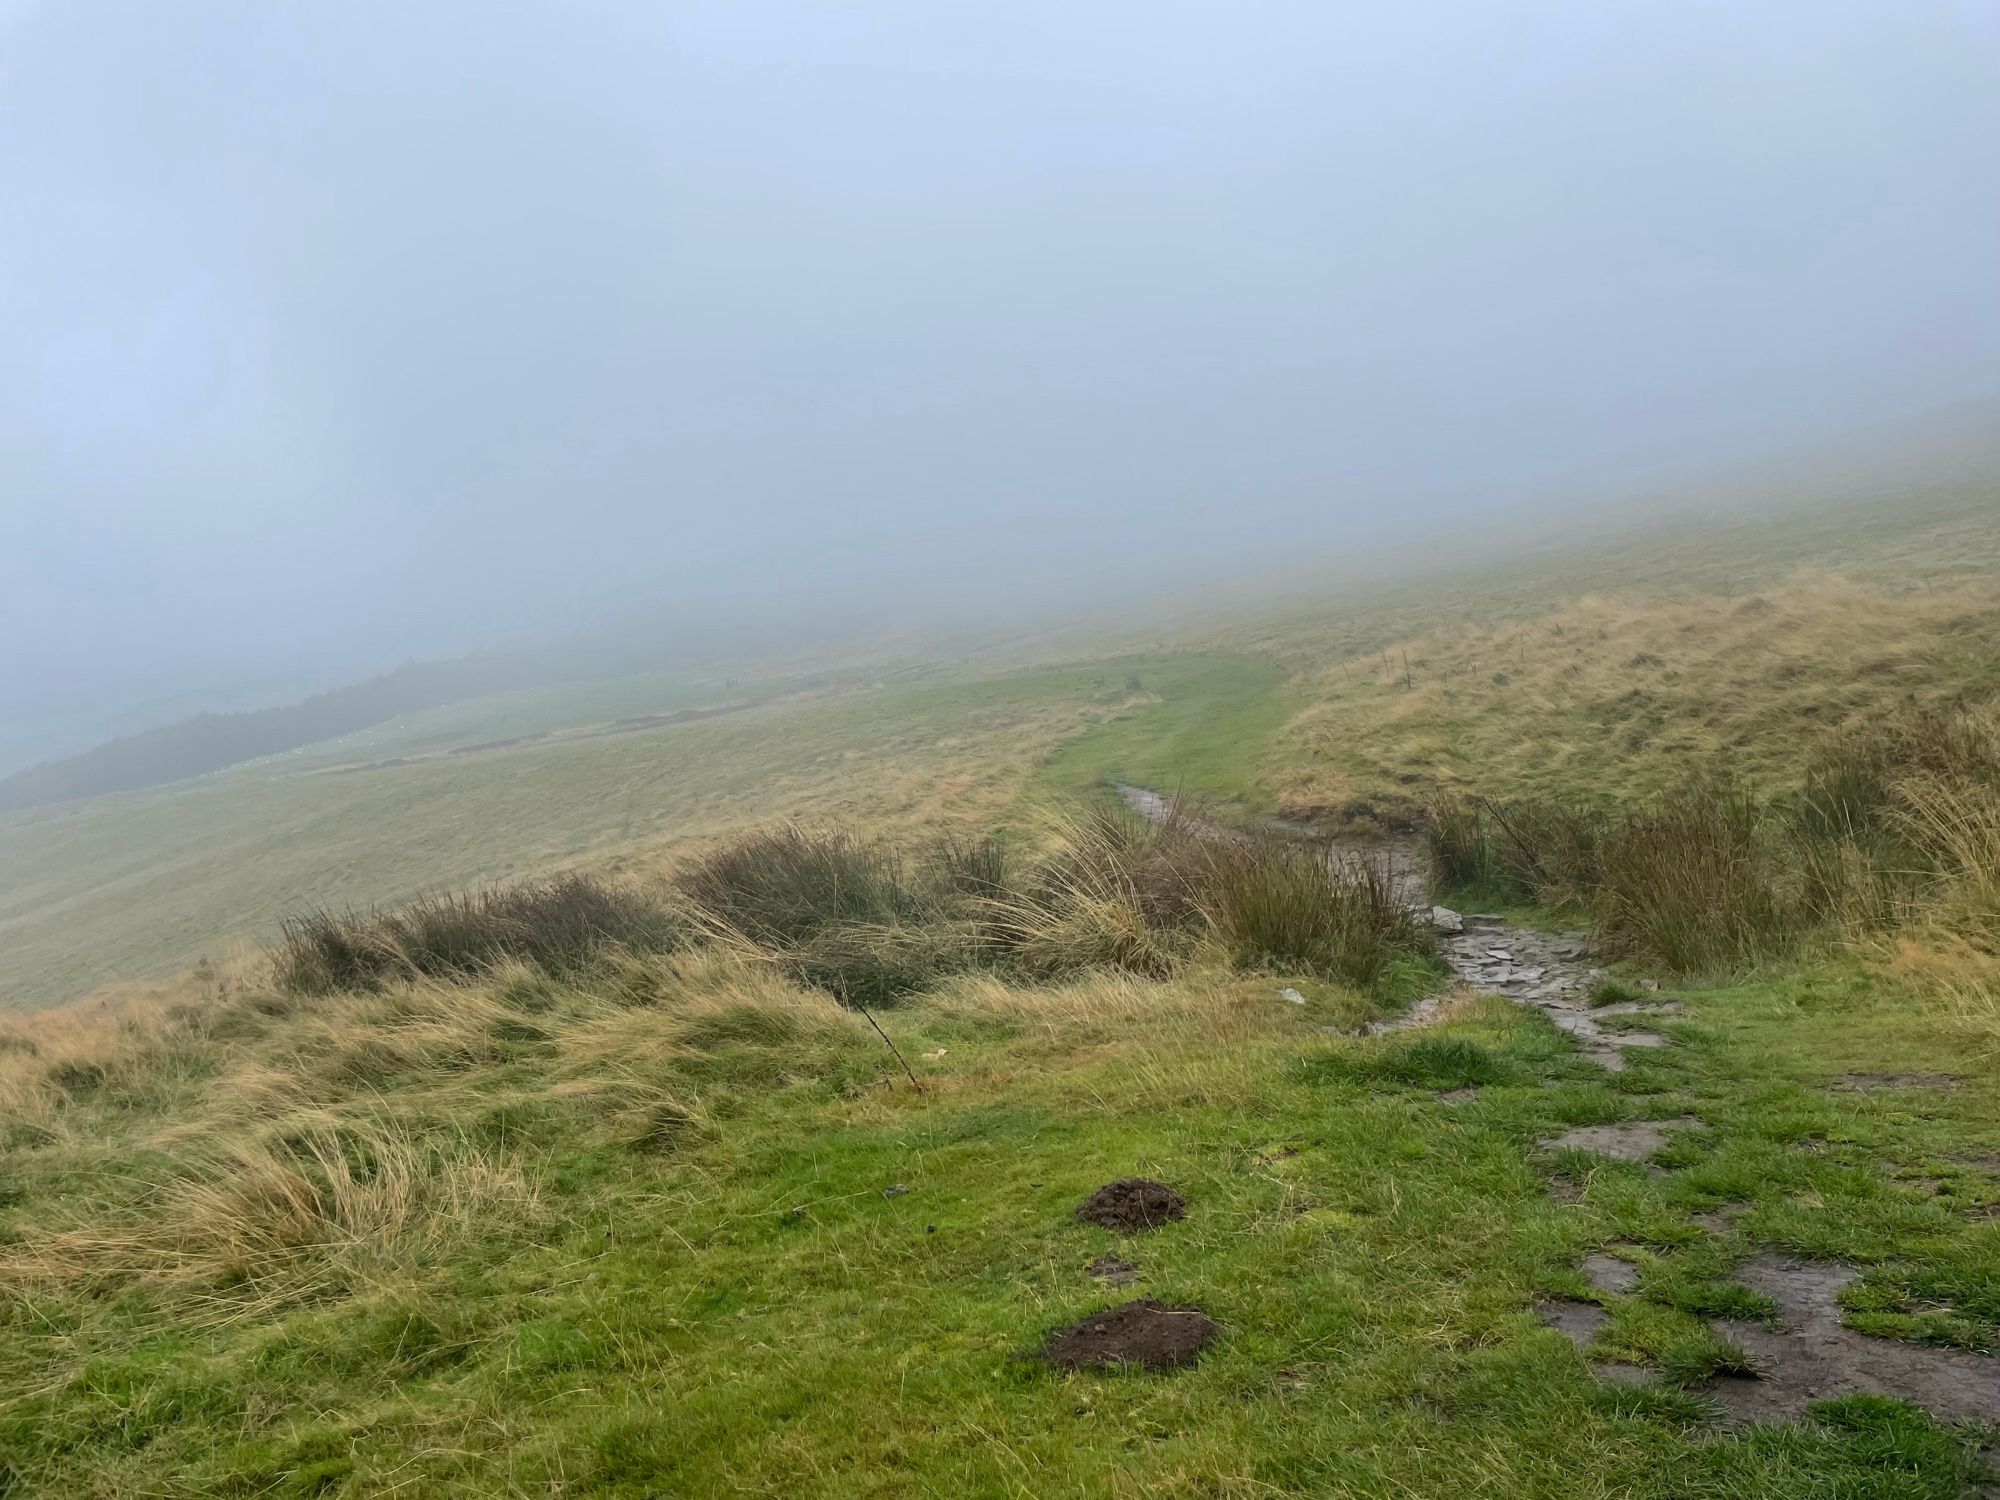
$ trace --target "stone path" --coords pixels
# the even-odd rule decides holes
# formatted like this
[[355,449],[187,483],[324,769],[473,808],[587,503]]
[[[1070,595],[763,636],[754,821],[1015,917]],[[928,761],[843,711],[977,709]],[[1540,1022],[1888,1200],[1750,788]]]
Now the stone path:
[[[1615,1073],[1625,1070],[1627,1049],[1665,1046],[1668,1039],[1652,1033],[1603,1027],[1600,1019],[1613,1015],[1670,1014],[1676,1007],[1670,1002],[1630,1002],[1594,1010],[1588,1000],[1605,975],[1590,960],[1586,934],[1578,932],[1547,932],[1512,926],[1497,914],[1461,914],[1430,904],[1417,847],[1408,841],[1361,848],[1328,844],[1328,858],[1374,859],[1383,862],[1411,909],[1426,913],[1442,935],[1442,954],[1457,979],[1473,989],[1537,1007],[1578,1040],[1584,1056]],[[1420,1000],[1402,1014],[1370,1025],[1369,1035],[1396,1032],[1430,1024],[1441,1016],[1448,996],[1439,995]],[[1153,822],[1164,823],[1175,811],[1173,799],[1153,790],[1122,783],[1115,787],[1128,808]],[[1200,838],[1238,841],[1243,835],[1182,813],[1186,826]],[[1291,836],[1304,837],[1295,829],[1286,829]]]

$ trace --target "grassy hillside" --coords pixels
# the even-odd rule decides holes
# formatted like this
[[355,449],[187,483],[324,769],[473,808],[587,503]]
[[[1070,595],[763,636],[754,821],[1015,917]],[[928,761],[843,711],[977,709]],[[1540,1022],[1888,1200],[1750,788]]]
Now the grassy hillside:
[[1308,705],[1285,728],[1271,791],[1288,810],[1420,804],[1441,783],[1501,796],[1567,796],[1618,802],[1658,792],[1702,765],[1723,765],[1767,792],[1789,789],[1803,768],[1800,744],[1877,722],[1897,712],[1978,705],[2000,695],[2000,605],[1992,588],[1957,587],[1898,593],[1821,575],[1743,596],[1591,597],[1533,618],[1431,632],[1317,670],[1296,691]]
[[[1438,1030],[1370,1041],[1328,1034],[1371,1013],[1366,998],[1302,975],[1097,976],[1045,987],[968,976],[878,1016],[922,1083],[914,1089],[860,1017],[756,964],[697,954],[640,961],[576,984],[520,972],[302,1001],[256,985],[13,1034],[0,1063],[9,1200],[0,1245],[0,1466],[14,1495],[1471,1495],[1518,1500],[1842,1496],[1955,1500],[1978,1468],[1969,1448],[1914,1407],[1852,1398],[1802,1426],[1717,1429],[1705,1379],[1738,1358],[1706,1320],[1765,1309],[1732,1269],[1758,1249],[1841,1257],[1865,1268],[1852,1313],[1874,1331],[1990,1348],[2000,1323],[1989,1271],[2000,1253],[2000,1061],[1890,984],[1851,972],[1683,995],[1665,1047],[1611,1078],[1546,1021],[1506,1002],[1466,1003]],[[1134,1295],[1207,1312],[1222,1338],[1193,1368],[1167,1374],[1052,1371],[1035,1356],[1055,1328]],[[1143,1173],[1187,1196],[1185,1220],[1131,1235],[1077,1223],[1072,1210],[1099,1184]],[[1547,1145],[1575,1126],[1669,1121],[1658,1167]],[[1576,1298],[1608,1315],[1587,1353],[1536,1316],[1546,1298]],[[1593,1291],[1576,1267],[1598,1251],[1637,1273],[1628,1291]],[[1642,1388],[1593,1375],[1635,1361],[1666,1375]],[[1894,1072],[1928,1080],[1871,1094],[1844,1080]],[[1100,1285],[1105,1256],[1137,1268],[1130,1288]]]
[[[0,821],[0,927],[15,997],[31,1002],[184,961],[234,933],[276,939],[281,918],[502,877],[589,870],[600,877],[291,926],[289,947],[0,1025],[0,1491],[10,1495],[1492,1496],[1494,1500],[1953,1500],[1993,1482],[1979,1449],[2000,1427],[2000,791],[1991,517],[1957,511],[1867,533],[1890,567],[1802,573],[1738,532],[1637,553],[1581,550],[1476,587],[1378,590],[1269,619],[1110,648],[759,686],[630,684],[456,706],[212,779]],[[1618,970],[1564,1010],[1489,997],[1387,881],[1289,845],[1099,819],[1110,780],[1202,792],[1235,813],[1413,811],[1440,785],[1482,795],[1425,835],[1436,875],[1527,920],[1476,944],[1591,942]],[[1074,1368],[1048,1359],[1136,1297],[1162,1328],[1216,1335],[1181,1368]],[[1078,1221],[1087,1194],[1138,1176],[1183,1195],[1185,1216],[1139,1231]],[[1903,1372],[1885,1387],[1800,1374],[1807,1345]],[[1797,1337],[1799,1286],[1825,1293]],[[1620,554],[1628,587],[1590,592]],[[1801,531],[1792,556],[1841,562]],[[848,831],[787,834],[788,816]]]
[[[1192,601],[1183,617],[1092,641],[1072,632],[951,663],[732,684],[630,679],[456,704],[195,782],[0,817],[0,1006],[43,1006],[111,981],[156,977],[243,939],[266,940],[284,913],[308,905],[395,901],[421,890],[581,866],[658,870],[717,833],[773,817],[843,815],[882,829],[1023,819],[1030,804],[1118,779],[1197,792],[1250,809],[1404,818],[1442,781],[1503,795],[1550,790],[1606,800],[1659,789],[1696,762],[1725,759],[1767,790],[1781,787],[1801,738],[1915,703],[1974,701],[1990,694],[2000,579],[2000,510],[1953,492],[1896,505],[1737,516],[1580,536],[1552,549],[1526,539],[1406,564],[1401,576],[1326,584],[1232,624]],[[696,722],[649,724],[649,716],[736,709]]]

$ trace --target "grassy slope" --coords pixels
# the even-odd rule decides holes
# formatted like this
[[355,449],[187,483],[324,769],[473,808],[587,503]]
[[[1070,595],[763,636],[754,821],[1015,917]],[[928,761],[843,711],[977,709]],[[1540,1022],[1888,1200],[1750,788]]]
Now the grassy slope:
[[1262,763],[1293,705],[1284,674],[1269,658],[1230,654],[1192,654],[1105,663],[1108,673],[1128,669],[1149,697],[1086,729],[1061,747],[1044,768],[1044,781],[1058,791],[1077,795],[1116,780],[1215,799],[1256,803]]
[[[1688,996],[1675,1047],[1607,1079],[1541,1019],[1491,1001],[1438,1032],[1473,1049],[1327,1039],[1366,1005],[1317,985],[1303,1010],[1276,1002],[1278,976],[1011,992],[974,982],[885,1016],[927,1090],[894,1083],[876,1040],[853,1018],[761,976],[697,963],[579,992],[534,981],[324,1003],[301,1015],[253,994],[222,1000],[159,1044],[76,1037],[105,1077],[11,1071],[9,1255],[51,1273],[31,1296],[5,1302],[0,1453],[18,1495],[436,1494],[441,1495],[1478,1495],[1498,1497],[1956,1497],[1965,1460],[1911,1412],[1855,1408],[1831,1425],[1722,1437],[1701,1429],[1699,1399],[1597,1388],[1571,1346],[1532,1316],[1534,1295],[1586,1292],[1569,1266],[1612,1242],[1643,1269],[1638,1294],[1614,1298],[1601,1356],[1650,1358],[1696,1374],[1719,1354],[1688,1308],[1742,1307],[1728,1268],[1752,1243],[1861,1260],[1877,1327],[1978,1343],[1995,1336],[2000,1178],[1953,1162],[2000,1146],[2000,1068],[1854,974]],[[1195,1369],[1168,1378],[1053,1374],[1024,1358],[1052,1328],[1128,1295],[1096,1287],[1083,1265],[1110,1250],[1141,1263],[1144,1295],[1208,1308],[1227,1336]],[[246,1230],[271,1218],[240,1147],[316,1131],[377,1162],[397,1140],[431,1193],[357,1187],[355,1221],[277,1256]],[[1565,1126],[1693,1111],[1705,1126],[1674,1148],[1672,1176],[1536,1147]],[[1143,1171],[1190,1195],[1187,1221],[1129,1240],[1073,1222],[1070,1209],[1098,1182]],[[1952,1070],[1960,1091],[1843,1096],[1818,1087],[1844,1068]],[[1752,1205],[1735,1237],[1710,1235],[1690,1215],[1728,1200]],[[1541,1181],[1561,1169],[1588,1183],[1581,1206],[1551,1202]],[[1486,1079],[1477,1101],[1447,1110],[1431,1090]],[[220,1178],[227,1212],[185,1182]]]
[[[1697,1374],[1719,1355],[1690,1309],[1743,1308],[1728,1271],[1752,1247],[1854,1259],[1869,1270],[1848,1315],[1869,1329],[1989,1346],[1999,1337],[2000,1056],[1990,990],[1947,1013],[1896,980],[1843,966],[1688,995],[1673,1047],[1603,1076],[1539,1019],[1490,1003],[1432,1035],[1479,1050],[1327,1037],[1368,1012],[1361,998],[1307,983],[1304,1009],[1274,999],[1286,976],[1094,981],[1058,991],[955,985],[883,1016],[928,1088],[897,1086],[871,1031],[762,971],[659,961],[573,989],[530,979],[297,1003],[252,987],[114,1021],[55,1017],[0,1045],[0,1271],[14,1287],[0,1344],[0,1460],[19,1494],[1094,1494],[1655,1497],[1957,1496],[1961,1452],[1911,1412],[1850,1404],[1824,1424],[1717,1437],[1687,1396],[1606,1390],[1529,1309],[1536,1293],[1580,1293],[1575,1258],[1614,1242],[1643,1269],[1598,1351]],[[1851,569],[1853,582],[1776,588],[1782,537],[1690,538],[1652,553],[1655,588],[1607,604],[1574,596],[1641,554],[1509,576],[1487,592],[1379,597],[1212,636],[1214,650],[891,685],[628,738],[539,747],[358,776],[220,782],[64,813],[0,916],[54,962],[144,921],[278,910],[328,886],[357,893],[587,859],[651,867],[685,840],[782,813],[839,814],[885,830],[1008,816],[1024,798],[1125,777],[1271,806],[1396,795],[1445,771],[1491,789],[1629,795],[1717,747],[1773,780],[1814,725],[1901,701],[1990,691],[1992,515],[1863,529],[1883,568],[1791,536],[1792,555]],[[1021,1358],[1054,1326],[1115,1300],[1082,1266],[1109,1249],[1142,1263],[1142,1294],[1203,1304],[1226,1328],[1224,1344],[1177,1377],[1056,1376]],[[1570,1123],[1698,1114],[1666,1177],[1535,1146]],[[1194,1200],[1188,1221],[1124,1243],[1068,1216],[1088,1188],[1133,1171],[1167,1178]],[[1953,1073],[1956,1091],[1829,1092],[1847,1070]],[[288,1185],[302,1151],[337,1185],[301,1213]],[[1696,1227],[1692,1213],[1731,1200],[1751,1208],[1727,1238]],[[179,852],[162,868],[119,853],[136,830]],[[1432,1094],[1473,1074],[1488,1080],[1477,1102],[1446,1110]],[[1557,1168],[1588,1184],[1579,1207],[1541,1191]],[[1411,639],[1413,687],[1380,652]]]
[[[415,891],[584,864],[658,867],[691,841],[769,817],[839,815],[889,830],[1006,818],[1026,793],[1071,792],[1115,777],[1186,789],[1260,810],[1413,803],[1445,775],[1501,792],[1554,788],[1576,795],[1627,796],[1676,775],[1685,754],[1728,753],[1771,780],[1805,725],[1863,716],[1908,698],[1991,690],[2000,510],[1956,493],[1817,513],[1663,525],[1530,554],[1477,544],[1481,559],[1383,582],[1311,589],[1311,606],[1225,624],[1188,617],[1134,636],[1127,655],[1069,638],[956,667],[844,674],[836,687],[785,697],[781,681],[704,687],[645,678],[458,705],[343,741],[188,784],[0,818],[0,1009],[48,1004],[112,980],[150,977],[271,930],[282,913],[310,904],[391,902]],[[458,757],[451,748],[682,707],[748,700],[748,713],[614,737],[545,741]],[[1840,570],[1855,582],[1773,592],[1780,606],[1762,621],[1730,612],[1800,563]],[[417,762],[329,775],[330,768],[408,756]],[[1611,588],[1616,602],[1576,606],[1579,592]],[[1069,664],[1021,667],[1038,650]]]
[[987,819],[1016,801],[1037,760],[1081,726],[1117,708],[1125,695],[1096,670],[1062,669],[973,682],[948,677],[769,704],[751,711],[632,735],[544,744],[347,773],[314,773],[285,759],[171,787],[0,818],[0,944],[6,951],[0,1009],[49,1004],[111,980],[154,976],[226,947],[233,936],[267,940],[282,915],[305,907],[395,900],[421,889],[497,879],[578,864],[655,864],[690,842],[775,816],[850,817],[890,831]]
[[1287,807],[1420,800],[1442,781],[1501,796],[1540,795],[1625,800],[1660,790],[1697,766],[1724,763],[1768,793],[1786,789],[1800,772],[1800,743],[1911,707],[1941,708],[1990,700],[2000,686],[1991,665],[2000,653],[2000,610],[1990,589],[1895,595],[1824,577],[1741,598],[1587,599],[1532,620],[1430,633],[1374,656],[1324,669],[1302,691],[1311,704],[1285,728],[1276,796]]

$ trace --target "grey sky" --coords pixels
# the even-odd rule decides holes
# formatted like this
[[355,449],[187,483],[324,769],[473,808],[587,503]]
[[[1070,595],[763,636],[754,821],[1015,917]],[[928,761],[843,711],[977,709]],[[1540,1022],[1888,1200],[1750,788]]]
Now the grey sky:
[[1253,3],[529,3],[0,0],[0,715],[22,723],[208,684],[357,668],[570,625],[599,611],[792,605],[1071,599],[1086,585],[1297,561],[1301,548],[1358,545],[1477,508],[1646,485],[2000,387],[2000,10],[1988,0],[1510,0]]

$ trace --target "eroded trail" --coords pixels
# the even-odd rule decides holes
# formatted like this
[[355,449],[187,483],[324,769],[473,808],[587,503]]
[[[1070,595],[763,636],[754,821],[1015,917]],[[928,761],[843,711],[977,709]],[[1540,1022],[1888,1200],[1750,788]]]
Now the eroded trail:
[[[1840,1296],[1864,1275],[1858,1265],[1752,1249],[1737,1225],[1747,1206],[1738,1202],[1691,1215],[1693,1224],[1733,1248],[1734,1282],[1771,1302],[1771,1319],[1717,1317],[1705,1321],[1741,1359],[1741,1368],[1718,1370],[1691,1387],[1716,1404],[1715,1422],[1736,1426],[1800,1420],[1811,1415],[1815,1403],[1846,1395],[1883,1395],[1917,1403],[1942,1422],[2000,1423],[2000,1357],[1868,1335],[1846,1325]],[[1667,1046],[1669,1039],[1607,1019],[1678,1013],[1679,1003],[1654,996],[1594,1007],[1591,1000],[1608,976],[1594,963],[1587,934],[1510,925],[1500,914],[1458,912],[1432,905],[1415,844],[1368,845],[1324,841],[1328,861],[1363,860],[1386,866],[1409,908],[1424,913],[1440,934],[1440,951],[1461,986],[1538,1009],[1577,1039],[1583,1054],[1612,1072],[1623,1071],[1628,1049]],[[1582,1257],[1574,1267],[1589,1294],[1538,1297],[1534,1309],[1544,1323],[1568,1338],[1601,1384],[1671,1385],[1670,1376],[1605,1340],[1621,1307],[1646,1297],[1645,1248],[1615,1241]],[[1699,1139],[1712,1128],[1698,1115],[1580,1124],[1538,1143],[1550,1198],[1582,1210],[1594,1171],[1585,1165],[1591,1158],[1638,1167],[1651,1179],[1668,1180],[1680,1167],[1656,1162],[1686,1132]],[[1954,1087],[1945,1074],[1848,1074],[1826,1085],[1834,1093]],[[1367,1029],[1375,1034],[1409,1030],[1443,1018],[1455,986]],[[1156,822],[1177,814],[1170,800],[1144,788],[1120,787],[1128,807]],[[1187,820],[1200,837],[1239,841],[1246,836],[1216,824]],[[1441,1091],[1440,1102],[1457,1107],[1478,1098],[1476,1087]],[[1274,830],[1301,839],[1310,835],[1293,826]],[[2000,1488],[1975,1491],[2000,1498]]]
[[[1374,861],[1384,866],[1409,907],[1427,913],[1441,933],[1441,953],[1458,981],[1469,988],[1536,1007],[1576,1038],[1585,1055],[1612,1072],[1624,1070],[1626,1049],[1667,1045],[1665,1038],[1648,1032],[1605,1027],[1600,1019],[1623,1015],[1672,1013],[1672,1003],[1631,1002],[1593,1009],[1590,994],[1605,977],[1592,960],[1585,932],[1542,931],[1510,924],[1498,914],[1461,914],[1433,905],[1416,845],[1410,840],[1366,844],[1323,840],[1329,860]],[[1121,783],[1116,788],[1128,808],[1160,824],[1176,814],[1174,800],[1154,790]],[[1372,1032],[1391,1032],[1424,1025],[1439,1015],[1445,995],[1421,1000],[1402,1015],[1374,1024]],[[1244,835],[1181,812],[1177,815],[1200,837],[1238,841]],[[1294,827],[1279,824],[1274,830],[1295,838],[1307,837]]]

